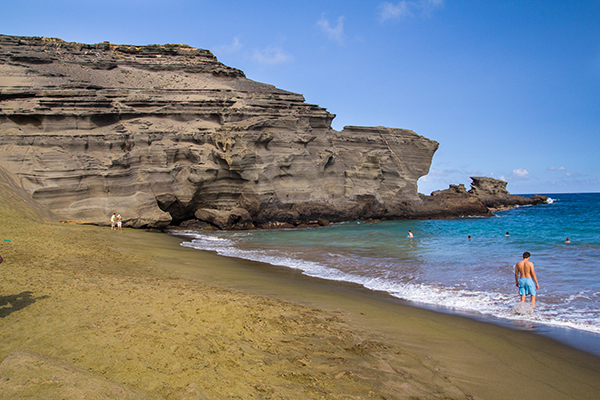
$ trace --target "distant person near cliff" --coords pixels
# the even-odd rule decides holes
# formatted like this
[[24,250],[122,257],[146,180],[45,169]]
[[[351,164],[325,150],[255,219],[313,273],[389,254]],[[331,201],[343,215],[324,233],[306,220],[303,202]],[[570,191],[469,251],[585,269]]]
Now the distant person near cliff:
[[519,294],[521,298],[521,303],[525,303],[526,297],[527,295],[531,295],[531,309],[533,310],[535,306],[536,294],[536,289],[539,289],[538,281],[534,269],[534,264],[528,260],[531,256],[529,252],[525,252],[523,255],[523,259],[516,264],[515,269],[515,276],[516,286],[519,287]]
[[122,230],[122,218],[120,214],[119,213],[116,217],[117,228],[118,230]]
[[110,219],[111,225],[111,230],[114,230],[116,226],[116,213],[113,213]]

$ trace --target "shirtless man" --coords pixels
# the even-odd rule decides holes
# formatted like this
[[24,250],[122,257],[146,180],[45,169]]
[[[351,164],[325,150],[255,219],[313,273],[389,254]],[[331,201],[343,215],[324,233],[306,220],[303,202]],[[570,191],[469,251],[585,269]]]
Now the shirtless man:
[[525,252],[523,255],[523,259],[516,264],[515,271],[515,276],[516,286],[519,287],[519,294],[521,297],[521,302],[524,303],[527,295],[531,295],[531,303],[532,311],[535,306],[536,291],[539,287],[538,281],[534,269],[534,264],[528,260],[531,256],[529,252]]

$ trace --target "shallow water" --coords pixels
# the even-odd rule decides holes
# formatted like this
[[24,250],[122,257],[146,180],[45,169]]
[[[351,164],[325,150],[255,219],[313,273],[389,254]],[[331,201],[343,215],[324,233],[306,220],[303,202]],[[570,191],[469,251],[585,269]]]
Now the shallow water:
[[[496,213],[495,217],[446,220],[418,220],[341,223],[322,228],[281,230],[260,230],[239,232],[177,231],[190,239],[181,245],[198,249],[215,251],[224,256],[243,258],[301,270],[309,276],[358,283],[369,289],[383,291],[418,306],[508,323],[520,329],[530,329],[531,325],[564,328],[562,336],[578,336],[578,332],[585,334],[586,340],[600,341],[600,193],[587,194],[557,194],[549,196],[554,202],[545,205],[522,207]],[[534,314],[520,307],[514,277],[514,266],[524,251],[530,251],[540,285]],[[413,238],[407,237],[408,229],[415,233]],[[564,242],[569,236],[571,244]]]

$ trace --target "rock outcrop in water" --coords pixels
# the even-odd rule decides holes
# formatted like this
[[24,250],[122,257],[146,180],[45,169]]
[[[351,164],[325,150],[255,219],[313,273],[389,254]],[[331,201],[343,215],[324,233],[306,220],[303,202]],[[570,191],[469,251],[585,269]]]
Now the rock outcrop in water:
[[112,212],[122,213],[125,227],[159,227],[182,224],[223,228],[279,227],[357,219],[446,217],[458,215],[487,215],[489,209],[475,197],[453,209],[437,195],[425,196],[417,194],[417,179],[427,174],[438,143],[408,130],[379,127],[346,127],[340,132],[330,128],[334,115],[315,105],[305,103],[303,96],[247,79],[242,71],[222,65],[209,51],[182,45],[159,45],[141,46],[67,43],[57,38],[0,36],[0,166],[10,172],[31,197],[62,220],[105,225]]
[[473,181],[470,193],[477,196],[484,205],[491,209],[500,209],[517,206],[541,204],[546,203],[548,197],[544,195],[534,195],[530,198],[516,195],[511,195],[506,188],[507,182],[497,179],[486,177],[470,177]]
[[452,185],[447,189],[433,192],[430,196],[421,195],[422,203],[421,211],[424,218],[451,218],[467,216],[492,216],[494,211],[518,206],[544,204],[548,197],[544,195],[535,195],[527,197],[512,195],[506,190],[507,182],[502,180],[486,177],[472,177],[471,189],[467,191],[464,185]]

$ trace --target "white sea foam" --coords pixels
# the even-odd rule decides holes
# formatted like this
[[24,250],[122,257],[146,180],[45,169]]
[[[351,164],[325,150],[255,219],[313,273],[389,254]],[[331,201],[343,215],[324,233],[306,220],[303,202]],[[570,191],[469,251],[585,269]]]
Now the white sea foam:
[[[182,246],[203,250],[214,251],[223,256],[246,259],[299,270],[308,276],[331,280],[349,282],[359,284],[370,290],[387,292],[393,296],[419,305],[441,307],[460,313],[485,315],[530,323],[539,323],[561,327],[572,328],[600,334],[600,318],[596,315],[583,315],[580,309],[569,310],[563,308],[560,313],[550,305],[539,305],[535,312],[527,312],[528,305],[523,306],[517,302],[515,293],[508,294],[491,291],[484,291],[413,282],[401,282],[385,276],[368,276],[358,271],[346,272],[324,263],[302,259],[302,254],[285,253],[275,250],[247,250],[236,247],[235,236],[222,237],[190,231],[180,231],[176,234],[190,237],[191,242],[182,242]],[[571,296],[567,302],[585,296],[590,294],[577,293]],[[339,259],[346,256],[333,253],[327,253],[339,263]]]

